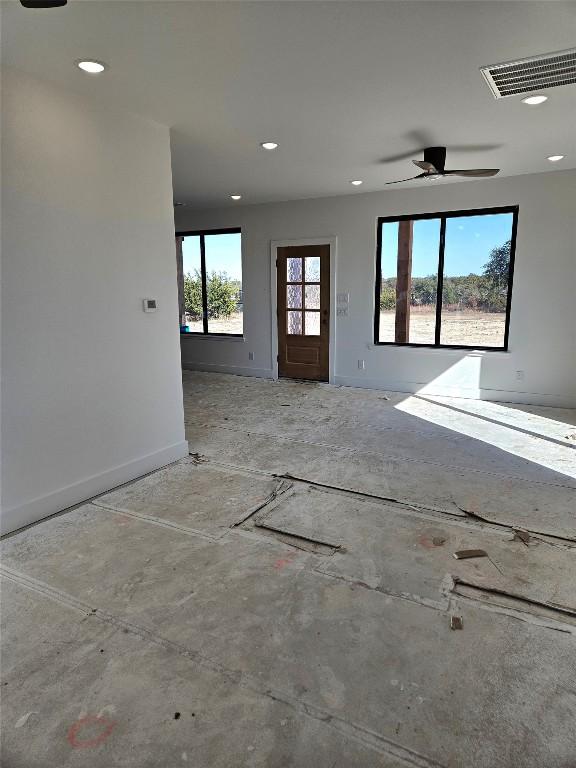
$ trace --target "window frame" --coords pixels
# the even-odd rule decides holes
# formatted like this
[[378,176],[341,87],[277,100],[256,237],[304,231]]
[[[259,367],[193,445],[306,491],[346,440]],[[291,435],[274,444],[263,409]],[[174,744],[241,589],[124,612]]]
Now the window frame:
[[[406,347],[440,349],[453,349],[509,352],[509,333],[516,246],[519,205],[494,207],[451,211],[443,211],[405,215],[378,217],[377,222],[376,270],[375,281],[374,334],[374,345],[379,346]],[[484,215],[505,214],[512,214],[511,242],[504,338],[503,346],[440,344],[442,304],[446,223],[447,219]],[[379,341],[380,323],[380,298],[382,282],[382,230],[384,224],[405,221],[427,220],[425,219],[440,219],[440,233],[438,251],[437,289],[435,313],[435,343]]]
[[[182,337],[194,336],[199,337],[221,337],[244,338],[244,324],[242,333],[209,332],[208,327],[207,283],[206,264],[205,237],[209,235],[240,234],[241,238],[241,268],[243,277],[242,240],[242,232],[240,227],[227,228],[208,229],[185,231],[177,231],[175,236],[184,238],[189,237],[196,236],[200,237],[200,265],[202,292],[202,303],[203,313],[202,317],[203,331],[195,331],[179,332]],[[242,294],[245,292],[242,287]]]

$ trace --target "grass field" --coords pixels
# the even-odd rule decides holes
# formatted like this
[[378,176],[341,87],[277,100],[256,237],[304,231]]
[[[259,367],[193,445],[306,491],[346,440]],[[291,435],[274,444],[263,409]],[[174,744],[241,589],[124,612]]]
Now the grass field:
[[[468,310],[466,311],[445,311],[442,316],[442,324],[441,343],[448,344],[474,346],[502,346],[504,337],[505,313],[488,313]],[[435,314],[434,308],[411,308],[410,339],[411,343],[434,344]],[[209,321],[209,331],[215,333],[243,334],[243,314],[238,312],[228,317]],[[394,341],[395,310],[380,312],[380,341]],[[191,332],[202,332],[202,321],[189,321],[189,327]]]
[[[441,336],[441,344],[448,344],[474,346],[503,346],[505,322],[505,313],[488,313],[470,310],[465,311],[446,311],[442,313]],[[413,343],[433,344],[435,327],[435,308],[416,309],[412,307],[411,311],[409,340]],[[395,310],[380,312],[380,341],[394,341]]]
[[[229,318],[209,319],[209,332],[214,333],[243,334],[243,312],[235,312]],[[195,321],[189,320],[188,325],[191,332],[202,332],[203,325],[201,320]]]

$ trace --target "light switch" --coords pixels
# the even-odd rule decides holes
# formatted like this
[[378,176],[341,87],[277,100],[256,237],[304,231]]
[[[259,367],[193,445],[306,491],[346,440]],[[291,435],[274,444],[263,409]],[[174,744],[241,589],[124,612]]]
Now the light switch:
[[143,299],[143,311],[146,312],[156,312],[157,310],[157,304],[156,299]]

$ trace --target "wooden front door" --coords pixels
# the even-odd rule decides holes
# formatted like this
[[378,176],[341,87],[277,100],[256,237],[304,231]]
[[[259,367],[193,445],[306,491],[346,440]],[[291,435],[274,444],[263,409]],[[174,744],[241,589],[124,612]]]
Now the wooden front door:
[[327,381],[329,377],[330,250],[330,245],[319,245],[282,247],[277,249],[278,368],[279,376],[292,378]]

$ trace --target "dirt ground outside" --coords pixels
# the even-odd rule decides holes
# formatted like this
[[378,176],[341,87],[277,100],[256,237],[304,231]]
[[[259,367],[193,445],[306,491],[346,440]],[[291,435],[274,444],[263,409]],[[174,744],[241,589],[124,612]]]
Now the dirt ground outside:
[[[217,334],[219,333],[236,334],[243,335],[243,312],[235,312],[229,318],[209,319],[209,332]],[[202,320],[188,320],[188,325],[190,332],[203,332],[203,327]]]
[[[445,311],[442,316],[441,343],[472,346],[502,346],[504,341],[505,313],[490,313],[468,310],[466,311]],[[410,341],[414,343],[434,344],[435,314],[434,308],[418,309],[411,308]],[[209,332],[214,333],[243,334],[243,312],[235,312],[229,318],[209,319]],[[394,341],[395,310],[380,312],[380,341]],[[202,321],[189,321],[188,325],[191,332],[202,332]]]
[[[442,313],[441,336],[441,344],[448,344],[474,346],[502,346],[504,342],[505,318],[505,313],[489,313],[470,310],[464,311],[446,311]],[[411,309],[409,341],[413,343],[433,344],[435,331],[435,312],[434,308],[422,310]],[[380,312],[380,341],[394,341],[395,329],[395,310]]]

